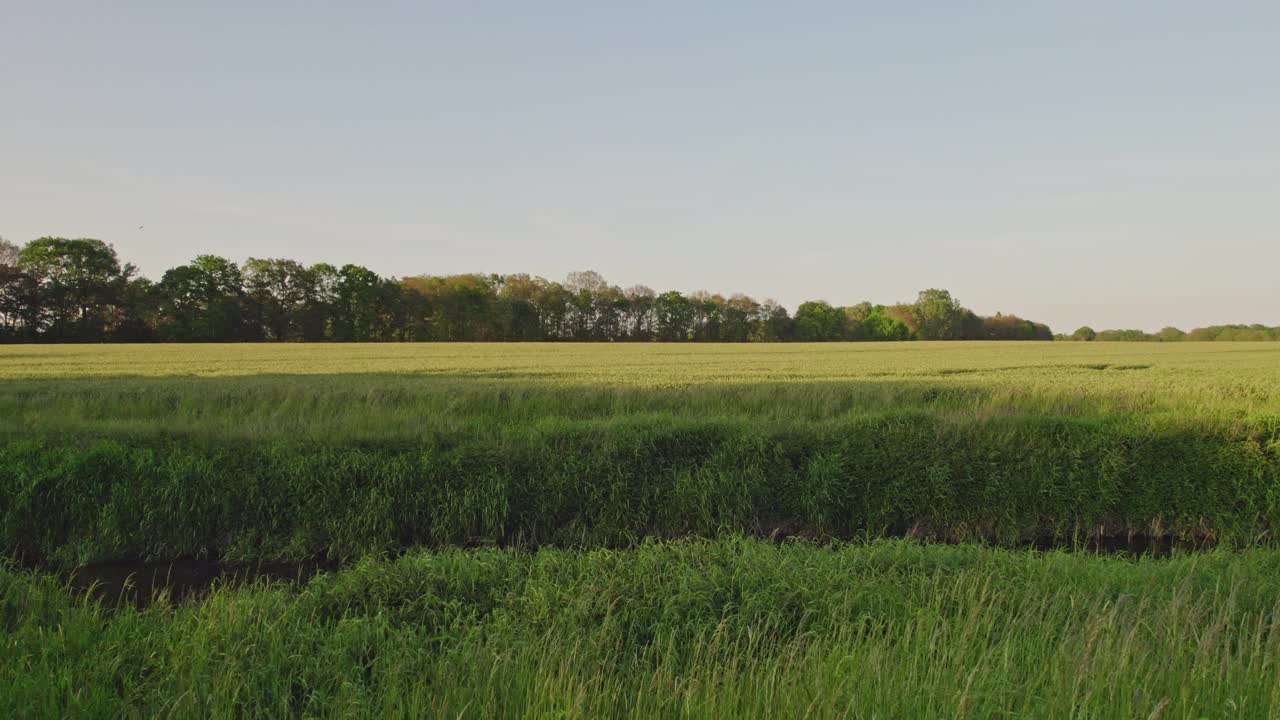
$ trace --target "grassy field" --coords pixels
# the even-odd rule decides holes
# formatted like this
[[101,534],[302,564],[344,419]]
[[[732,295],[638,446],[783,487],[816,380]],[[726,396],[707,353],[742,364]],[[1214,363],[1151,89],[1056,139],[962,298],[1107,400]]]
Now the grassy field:
[[[0,346],[0,545],[13,560],[0,570],[0,712],[7,716],[888,717],[1274,717],[1280,710],[1280,550],[1280,348],[1273,344],[914,343],[794,345],[366,345]],[[93,562],[187,559],[253,563],[326,558],[341,566],[298,585],[225,586],[177,604],[117,608],[81,597],[53,575]],[[1018,549],[1030,543],[1083,543],[1103,536],[1120,544],[1139,535],[1216,546],[1211,552],[1138,559]],[[883,536],[988,543],[945,546]]]
[[0,569],[0,711],[7,717],[629,717],[925,718],[1060,717],[1121,718],[1273,717],[1280,708],[1280,555],[1270,550],[1223,551],[1163,560],[1138,560],[890,542],[827,546],[726,539],[714,542],[670,542],[620,550],[514,552],[506,550],[416,552],[392,561],[367,561],[294,589],[281,586],[219,589],[199,603],[115,611],[69,597],[55,580]]
[[418,545],[625,545],[645,536],[713,535],[722,531],[843,537],[907,535],[1016,544],[1036,539],[1138,534],[1249,544],[1271,539],[1280,512],[1280,348],[1265,344],[912,343],[736,346],[608,345],[448,345],[0,346],[0,544],[24,557],[65,564],[111,559],[209,556],[264,561],[318,556],[352,557]]

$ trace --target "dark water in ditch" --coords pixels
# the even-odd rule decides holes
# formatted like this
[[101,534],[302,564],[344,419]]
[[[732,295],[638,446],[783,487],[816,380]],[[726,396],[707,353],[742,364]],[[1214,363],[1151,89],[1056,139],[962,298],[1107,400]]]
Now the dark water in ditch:
[[224,564],[212,560],[181,559],[169,562],[114,562],[93,564],[54,574],[65,581],[72,595],[85,596],[109,606],[144,608],[158,603],[173,604],[201,598],[218,586],[241,586],[256,583],[304,583],[319,573],[339,569],[336,562],[272,563]]

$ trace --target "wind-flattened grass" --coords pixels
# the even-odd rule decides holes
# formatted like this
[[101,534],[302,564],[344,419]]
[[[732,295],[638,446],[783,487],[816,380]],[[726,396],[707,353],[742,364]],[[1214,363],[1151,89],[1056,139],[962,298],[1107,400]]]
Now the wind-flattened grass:
[[1280,555],[1266,549],[1137,560],[894,542],[825,546],[726,539],[709,542],[646,543],[629,550],[449,550],[413,553],[395,560],[368,560],[300,586],[224,587],[202,601],[166,608],[113,610],[69,597],[53,579],[0,570],[0,619],[7,639],[0,649],[0,709],[10,716],[73,716],[824,717],[1273,717],[1280,705]]

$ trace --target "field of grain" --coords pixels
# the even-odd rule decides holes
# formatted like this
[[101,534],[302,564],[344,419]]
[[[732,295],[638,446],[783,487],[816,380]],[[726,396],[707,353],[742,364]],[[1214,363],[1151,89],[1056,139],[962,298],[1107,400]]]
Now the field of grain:
[[[5,715],[164,715],[545,717],[728,716],[826,717],[1035,716],[1135,717],[1270,716],[1280,707],[1280,550],[1280,348],[1274,344],[948,343],[732,345],[527,344],[0,346],[0,542],[8,559],[0,572],[0,688]],[[182,601],[121,608],[76,590],[67,577],[100,564],[194,560],[211,563],[322,563],[326,571],[297,583],[216,586]],[[1135,553],[1153,544],[1174,557],[1098,557],[1099,546]]]

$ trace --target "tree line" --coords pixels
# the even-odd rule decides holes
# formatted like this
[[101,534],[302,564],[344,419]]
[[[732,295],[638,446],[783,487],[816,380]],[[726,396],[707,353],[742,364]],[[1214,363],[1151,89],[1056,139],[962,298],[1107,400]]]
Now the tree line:
[[929,340],[1054,340],[1048,326],[1006,314],[982,317],[965,308],[945,290],[931,289],[920,292],[915,302],[883,305],[866,302],[841,308],[820,300],[802,303],[793,315],[773,300],[761,302],[742,294],[658,292],[642,285],[623,289],[609,284],[595,271],[573,272],[561,283],[525,274],[383,277],[360,265],[303,264],[287,259],[250,258],[242,264],[208,254],[166,271],[157,283],[139,275],[135,266],[121,262],[112,246],[99,240],[44,237],[19,247],[0,238],[0,341],[14,342],[385,341],[620,341],[731,342]]
[[1280,326],[1272,327],[1259,324],[1228,324],[1196,328],[1188,332],[1175,327],[1166,327],[1155,333],[1150,333],[1135,329],[1125,329],[1096,331],[1091,327],[1083,326],[1070,335],[1058,335],[1055,339],[1077,341],[1170,342],[1241,341],[1280,341]]

